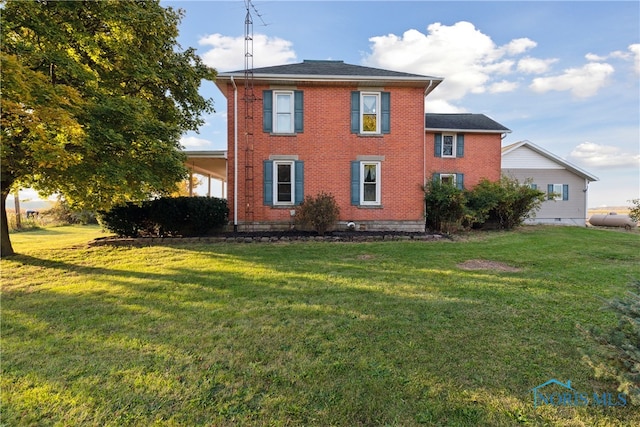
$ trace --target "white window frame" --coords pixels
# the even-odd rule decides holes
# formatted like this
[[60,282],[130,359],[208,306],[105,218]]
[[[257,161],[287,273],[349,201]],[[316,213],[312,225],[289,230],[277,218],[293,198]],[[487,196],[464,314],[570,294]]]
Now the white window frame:
[[[380,206],[381,202],[381,162],[377,161],[360,161],[360,205]],[[365,185],[372,185],[369,183],[365,183],[365,166],[374,164],[375,168],[376,179],[375,186],[376,184],[375,200],[371,201],[365,201]]]
[[[277,161],[273,161],[273,205],[294,205],[295,201],[295,161],[283,161],[279,160]],[[282,165],[288,165],[290,168],[290,174],[291,196],[290,200],[286,201],[280,201],[278,197],[278,192],[280,183],[278,178],[278,166]]]
[[457,185],[456,178],[456,174],[441,174],[439,175],[440,183],[444,185],[445,183],[443,179],[444,178],[451,178],[452,182],[452,185],[455,187]]
[[[295,106],[294,95],[294,91],[290,91],[274,90],[273,93],[273,124],[272,122],[273,133],[284,134],[289,134],[294,133],[294,129],[295,123],[294,124],[295,117],[294,110]],[[289,96],[289,112],[280,112],[278,109],[278,97],[284,95]],[[288,115],[290,124],[289,128],[285,129],[280,129],[278,119],[281,115]]]
[[553,186],[553,199],[551,200],[557,200],[562,201],[563,199],[563,184],[552,184]]
[[[457,153],[457,136],[456,134],[446,133],[447,134],[442,134],[441,151],[441,157],[448,158],[455,158]],[[450,155],[445,155],[445,140],[447,137],[451,137],[452,143],[452,151]]]
[[[360,133],[365,134],[381,134],[381,92],[360,92]],[[376,99],[376,108],[374,113],[376,117],[376,129],[373,131],[365,131],[364,128],[365,108],[364,99],[367,96],[374,96]]]

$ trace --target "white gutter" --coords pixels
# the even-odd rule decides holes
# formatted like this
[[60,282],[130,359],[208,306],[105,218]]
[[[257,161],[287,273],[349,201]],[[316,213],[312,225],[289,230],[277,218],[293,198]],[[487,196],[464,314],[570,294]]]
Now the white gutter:
[[237,87],[234,80],[234,76],[230,76],[231,78],[231,82],[234,87],[234,155],[234,176],[233,201],[234,208],[233,206],[234,215],[233,222],[234,232],[237,231],[238,225],[238,202],[237,198],[238,192],[238,140],[237,133],[238,135],[237,102],[238,97],[237,94]]

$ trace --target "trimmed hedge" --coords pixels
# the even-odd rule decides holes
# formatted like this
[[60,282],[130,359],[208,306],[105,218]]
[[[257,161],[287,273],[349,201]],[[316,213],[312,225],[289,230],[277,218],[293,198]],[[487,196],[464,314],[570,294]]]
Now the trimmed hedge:
[[182,197],[172,198],[166,197],[137,203],[131,202],[124,205],[115,207],[108,211],[103,211],[99,213],[100,222],[105,228],[121,237],[166,236],[180,236],[184,237],[203,236],[220,229],[227,223],[229,210],[225,199],[206,197]]

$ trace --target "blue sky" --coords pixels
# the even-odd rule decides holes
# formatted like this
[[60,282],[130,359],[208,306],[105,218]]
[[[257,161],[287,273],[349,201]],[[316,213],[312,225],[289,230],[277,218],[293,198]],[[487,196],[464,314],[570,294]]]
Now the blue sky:
[[[503,140],[504,145],[527,139],[599,177],[590,187],[589,206],[625,206],[629,199],[640,197],[640,2],[474,1],[253,1],[254,67],[299,62],[305,59],[333,59],[355,64],[443,77],[444,81],[426,100],[427,112],[466,112],[486,114],[513,131]],[[162,1],[163,5],[185,10],[179,40],[183,47],[194,47],[207,64],[221,72],[242,69],[244,65],[244,25],[246,9],[244,0],[228,1],[192,0],[188,1]],[[186,135],[182,141],[185,148],[195,150],[226,149],[226,101],[214,85],[209,83],[202,86],[202,94],[214,98],[216,111],[198,133]]]
[[[254,0],[252,12],[254,36],[254,67],[300,62],[306,59],[333,59],[355,64],[441,77],[445,80],[426,99],[427,112],[457,112],[484,113],[513,131],[503,141],[504,145],[524,140],[530,141],[600,178],[589,187],[589,207],[629,205],[628,200],[640,197],[640,1],[534,1],[266,1]],[[244,65],[244,25],[246,13],[245,1],[176,0],[160,4],[184,10],[179,39],[182,48],[193,47],[206,63],[221,72],[242,69]],[[184,135],[182,145],[189,150],[226,149],[226,101],[213,83],[207,82],[200,88],[203,95],[214,99],[216,112],[208,116],[199,133]],[[36,197],[27,192],[23,197]]]

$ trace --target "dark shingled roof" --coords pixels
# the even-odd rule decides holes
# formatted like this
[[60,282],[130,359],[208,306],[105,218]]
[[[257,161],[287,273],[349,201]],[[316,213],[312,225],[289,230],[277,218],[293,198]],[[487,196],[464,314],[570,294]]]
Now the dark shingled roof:
[[457,130],[506,133],[511,132],[509,129],[483,114],[443,114],[427,113],[425,116],[425,128],[428,130]]
[[[254,76],[265,75],[333,76],[370,77],[420,79],[436,79],[441,80],[441,78],[432,77],[421,75],[348,64],[338,60],[305,60],[301,63],[297,63],[257,68],[252,69]],[[232,72],[220,73],[221,76],[235,74],[244,73],[244,69]]]

